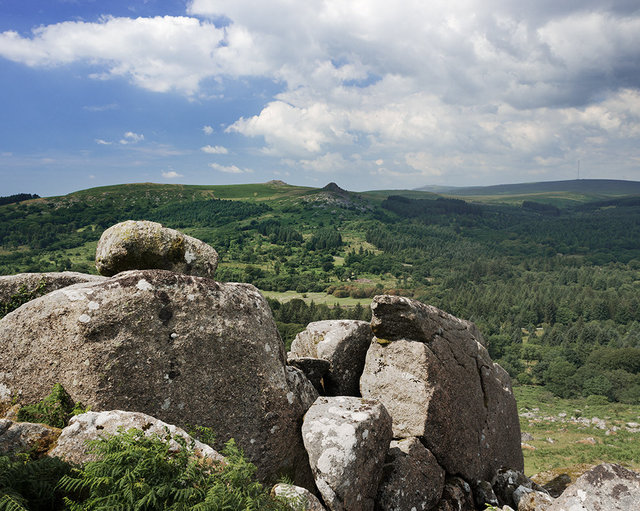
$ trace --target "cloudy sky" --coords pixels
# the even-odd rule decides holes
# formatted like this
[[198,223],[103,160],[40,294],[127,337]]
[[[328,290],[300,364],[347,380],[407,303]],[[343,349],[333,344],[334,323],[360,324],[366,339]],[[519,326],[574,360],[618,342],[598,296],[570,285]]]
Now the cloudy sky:
[[640,180],[640,7],[637,0],[538,0],[526,3],[506,0],[162,0],[0,0],[0,195],[23,192],[51,195],[107,184],[150,181],[195,184],[245,183],[281,179],[293,184],[321,186],[332,180],[351,190],[418,187],[424,185],[477,185],[576,178],[580,166],[580,177]]

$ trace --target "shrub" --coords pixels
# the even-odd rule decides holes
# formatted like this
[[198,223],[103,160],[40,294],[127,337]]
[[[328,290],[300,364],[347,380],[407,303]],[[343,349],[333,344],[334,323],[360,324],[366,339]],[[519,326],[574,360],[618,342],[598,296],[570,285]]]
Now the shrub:
[[72,416],[86,411],[80,403],[74,403],[61,384],[55,384],[50,394],[38,403],[21,407],[17,414],[18,421],[23,422],[43,423],[53,427],[64,428]]
[[[98,457],[97,461],[87,463],[82,469],[76,469],[61,479],[58,487],[72,496],[64,499],[70,511],[106,509],[125,509],[148,510],[160,509],[183,510],[286,510],[286,506],[282,501],[272,498],[254,478],[256,467],[245,460],[241,452],[232,440],[227,443],[223,453],[227,461],[222,464],[213,464],[196,457],[193,448],[181,436],[159,435],[146,436],[136,429],[92,441],[89,449]],[[172,439],[182,446],[177,452],[170,448]]]

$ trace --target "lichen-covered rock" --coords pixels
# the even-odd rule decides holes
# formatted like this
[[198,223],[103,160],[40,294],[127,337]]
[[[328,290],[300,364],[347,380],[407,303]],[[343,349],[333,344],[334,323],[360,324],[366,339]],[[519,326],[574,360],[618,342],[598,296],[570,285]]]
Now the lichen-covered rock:
[[514,493],[514,501],[517,502],[517,511],[547,511],[554,501],[554,500],[549,494],[526,488],[521,486]]
[[7,455],[11,457],[21,453],[29,453],[36,456],[46,453],[60,436],[61,430],[44,424],[37,424],[25,422],[14,422],[8,419],[0,419],[0,455]]
[[507,466],[523,470],[523,457],[520,445],[520,429],[517,409],[508,374],[498,365],[493,363],[473,324],[456,318],[438,309],[407,298],[392,296],[376,296],[372,303],[374,339],[370,346],[360,384],[363,397],[378,400],[383,403],[393,418],[394,438],[419,437],[448,473],[460,475],[468,480],[490,480],[500,467]]
[[417,438],[410,438],[397,441],[392,441],[385,460],[382,479],[379,486],[375,506],[376,511],[414,510],[421,511],[430,510],[441,498],[444,485],[445,473],[429,450],[425,448]]
[[320,395],[325,395],[324,383],[324,379],[330,368],[330,362],[326,360],[312,357],[291,357],[290,354],[287,360],[288,365],[298,368],[304,373]]
[[[125,431],[132,429],[143,431],[146,436],[158,435],[164,437],[168,432],[172,437],[179,436],[185,439],[190,446],[193,441],[193,448],[197,456],[216,462],[224,461],[224,457],[208,445],[194,439],[182,429],[142,413],[116,410],[101,412],[89,412],[75,416],[70,420],[69,425],[64,428],[58,439],[56,446],[51,450],[50,455],[59,457],[70,463],[81,464],[96,459],[87,450],[87,442],[118,433],[119,428]],[[180,449],[180,445],[173,439],[171,447],[176,450]]]
[[22,273],[14,275],[0,276],[0,304],[9,302],[16,294],[20,293],[22,299],[28,295],[36,295],[34,298],[64,287],[80,283],[84,283],[104,281],[107,277],[96,275],[92,275],[75,272],[50,272],[46,273]]
[[579,511],[588,510],[627,511],[640,509],[640,474],[636,473],[616,464],[605,463],[595,467],[582,475],[558,497],[547,511]]
[[291,406],[300,406],[299,416],[302,417],[318,397],[318,392],[303,372],[298,368],[291,366],[286,366],[286,376],[289,389],[288,398]]
[[[492,481],[492,487],[501,505],[508,505],[517,510],[518,504],[517,499],[527,490],[534,490],[541,493],[547,493],[546,490],[526,476],[520,471],[509,469],[503,467],[497,471]],[[514,496],[516,491],[520,492]]]
[[374,401],[353,397],[319,397],[304,417],[302,435],[317,486],[328,508],[333,511],[351,511],[372,510],[386,455],[392,435],[390,416],[382,405]]
[[147,221],[134,221],[130,220],[112,226],[103,232],[96,249],[96,268],[101,275],[112,276],[123,271],[141,269],[162,269],[180,273],[209,278],[213,278],[218,262],[218,254],[212,247],[197,239],[186,235],[176,230],[164,227],[159,223]]
[[306,489],[301,487],[289,484],[279,483],[274,486],[271,491],[271,495],[285,500],[288,506],[291,511],[326,511],[325,507],[321,503],[318,498]]
[[451,477],[446,479],[441,499],[433,510],[436,511],[475,511],[473,497],[470,485],[460,477]]
[[126,271],[102,282],[75,285],[55,291],[28,303],[0,320],[0,386],[8,396],[18,396],[23,403],[34,403],[46,396],[55,383],[61,383],[75,402],[81,402],[97,411],[117,409],[142,412],[177,426],[198,425],[210,427],[216,434],[218,450],[232,437],[256,465],[261,478],[276,477],[285,471],[303,486],[313,482],[302,440],[299,433],[304,409],[296,390],[289,387],[284,348],[267,302],[252,285],[221,282],[159,270]]
[[327,320],[310,323],[305,330],[298,334],[291,345],[290,358],[310,357],[323,359],[330,362],[330,368],[324,379],[324,388],[327,395],[334,396],[343,395],[360,396],[359,383],[365,361],[366,354],[370,344],[372,336],[371,328],[368,322],[352,320]]

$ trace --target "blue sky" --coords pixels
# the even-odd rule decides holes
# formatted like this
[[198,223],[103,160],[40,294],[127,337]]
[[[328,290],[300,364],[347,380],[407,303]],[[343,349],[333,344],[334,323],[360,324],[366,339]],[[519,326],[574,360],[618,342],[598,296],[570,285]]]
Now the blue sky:
[[0,196],[23,192],[54,195],[94,186],[130,182],[162,182],[193,184],[231,184],[281,179],[293,184],[321,186],[332,180],[351,190],[417,187],[430,184],[463,186],[576,178],[579,163],[582,177],[640,180],[640,10],[636,1],[542,0],[525,4],[503,0],[464,0],[454,1],[310,0],[305,2],[237,0],[96,1],[92,0],[0,0]]

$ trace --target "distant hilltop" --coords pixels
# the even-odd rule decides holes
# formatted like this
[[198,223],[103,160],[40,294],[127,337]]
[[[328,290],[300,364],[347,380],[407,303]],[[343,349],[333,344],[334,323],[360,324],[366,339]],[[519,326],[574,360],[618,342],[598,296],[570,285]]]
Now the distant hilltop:
[[484,186],[464,187],[433,186],[429,185],[415,189],[417,190],[449,195],[464,196],[497,195],[511,195],[556,192],[564,192],[601,195],[625,195],[640,194],[640,182],[636,181],[601,179],[578,179],[574,180],[552,181]]

